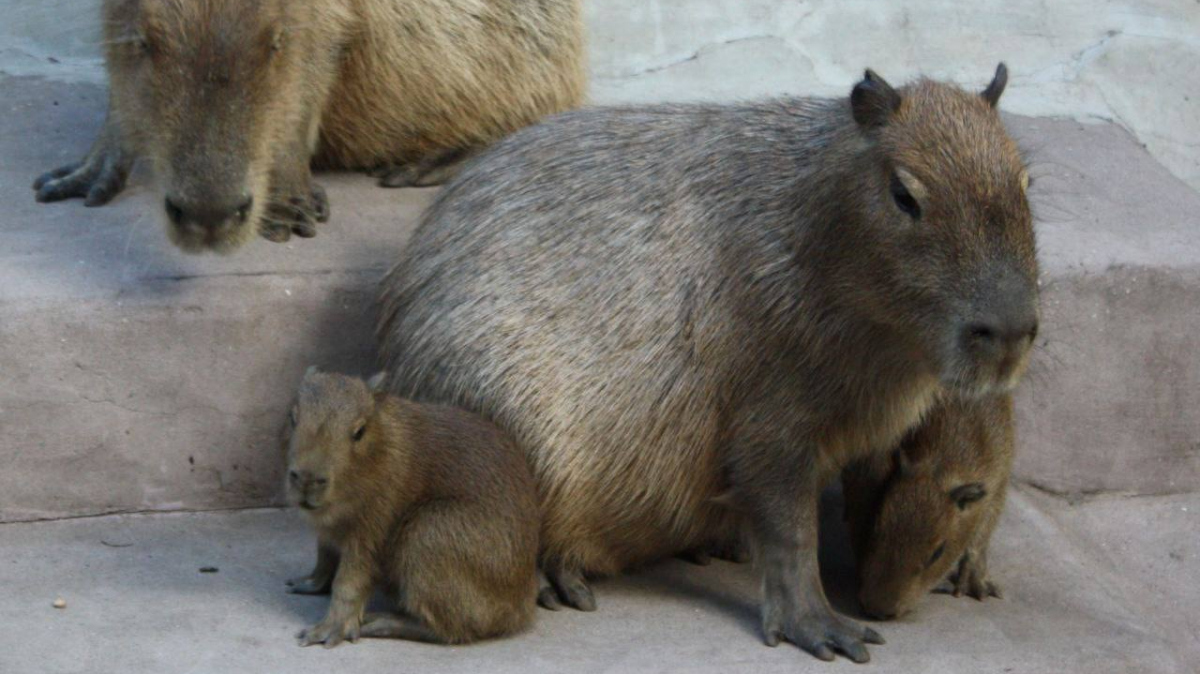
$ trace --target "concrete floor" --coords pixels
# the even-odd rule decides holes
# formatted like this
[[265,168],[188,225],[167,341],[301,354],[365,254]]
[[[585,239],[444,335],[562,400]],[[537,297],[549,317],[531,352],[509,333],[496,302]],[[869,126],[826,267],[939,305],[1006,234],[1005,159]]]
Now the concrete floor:
[[[334,217],[313,241],[255,242],[233,257],[183,257],[167,243],[160,224],[161,197],[141,173],[109,207],[34,204],[28,184],[36,174],[82,156],[103,116],[105,94],[93,36],[96,0],[0,1],[0,430],[0,674],[329,671],[622,672],[831,671],[851,663],[820,664],[793,648],[760,645],[753,569],[720,563],[701,568],[674,561],[598,584],[599,613],[541,613],[535,630],[511,639],[457,649],[374,641],[327,651],[295,647],[291,635],[321,616],[327,600],[284,594],[282,580],[308,570],[312,539],[292,513],[260,508],[277,503],[280,465],[272,443],[292,388],[308,363],[358,372],[371,367],[371,304],[377,279],[403,245],[432,190],[380,190],[364,175],[325,175]],[[1190,0],[980,1],[591,0],[587,4],[595,102],[724,99],[790,92],[843,96],[867,64],[897,83],[919,72],[981,85],[1002,57],[1014,72],[1002,109],[1042,117],[1010,116],[1009,125],[1031,157],[1042,269],[1044,335],[1018,401],[1020,439],[1014,493],[993,547],[991,567],[1007,598],[986,604],[932,595],[912,618],[880,627],[890,643],[873,648],[871,672],[1155,673],[1200,671],[1200,300],[1200,116],[1197,111],[1200,5]],[[822,552],[830,594],[852,613],[851,571],[836,516],[828,518]],[[189,509],[256,507],[200,514]]]
[[[0,526],[0,671],[13,674],[233,673],[363,671],[412,672],[798,672],[848,671],[852,663],[822,664],[786,644],[771,650],[760,643],[756,604],[757,588],[753,567],[717,562],[703,568],[673,560],[596,586],[598,612],[540,612],[534,630],[511,638],[459,648],[367,640],[328,651],[296,646],[293,633],[322,617],[328,599],[285,594],[284,580],[310,569],[313,540],[294,512],[268,509],[232,512],[115,516]],[[1105,497],[1074,505],[1024,490],[1014,493],[993,547],[993,575],[1004,586],[1006,598],[985,603],[933,594],[906,620],[878,625],[889,643],[872,648],[872,664],[861,670],[880,673],[1158,674],[1195,672],[1200,658],[1200,539],[1196,535],[1200,496],[1126,498]],[[826,518],[823,563],[833,601],[848,609],[850,569],[835,512]],[[66,609],[53,608],[55,598],[65,599]]]

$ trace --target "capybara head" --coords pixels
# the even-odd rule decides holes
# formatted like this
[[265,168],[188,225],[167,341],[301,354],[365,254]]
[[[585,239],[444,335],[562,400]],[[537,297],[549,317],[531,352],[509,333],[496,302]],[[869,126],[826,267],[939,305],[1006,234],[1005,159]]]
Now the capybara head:
[[299,117],[302,82],[301,55],[290,45],[289,14],[303,9],[282,0],[113,0],[106,3],[106,32],[113,112],[136,145],[150,159],[163,191],[169,237],[182,249],[193,252],[205,250],[228,252],[255,236],[262,211],[268,205],[271,157],[303,124]]
[[312,519],[332,522],[339,517],[336,509],[357,486],[346,483],[346,477],[355,471],[364,472],[378,446],[382,431],[377,411],[383,380],[383,375],[377,375],[368,382],[341,374],[323,373],[312,367],[306,373],[291,411],[286,436],[287,465],[286,492],[289,503],[298,507]]
[[949,573],[980,534],[986,540],[1004,502],[1012,456],[1011,397],[995,396],[977,400],[943,401],[923,424],[911,432],[893,453],[870,457],[848,468],[843,477],[846,518],[858,562],[859,598],[863,611],[874,618],[889,619],[905,615]]
[[1022,373],[1038,326],[1036,240],[1027,196],[1028,176],[1016,144],[1005,131],[996,106],[1008,76],[1002,63],[990,85],[979,94],[948,85],[924,79],[896,90],[871,70],[852,90],[849,108],[867,149],[862,154],[861,176],[845,187],[856,212],[832,219],[857,218],[861,227],[847,227],[836,245],[859,262],[851,266],[854,277],[837,280],[839,291],[875,322],[912,337],[914,352],[933,364],[945,386],[971,396],[1012,389]]

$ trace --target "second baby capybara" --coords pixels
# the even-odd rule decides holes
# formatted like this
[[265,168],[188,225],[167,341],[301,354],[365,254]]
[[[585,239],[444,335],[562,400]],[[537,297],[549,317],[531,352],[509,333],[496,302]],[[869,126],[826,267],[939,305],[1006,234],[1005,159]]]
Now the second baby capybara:
[[896,618],[910,611],[929,590],[938,588],[980,599],[1000,595],[999,586],[988,577],[987,556],[989,542],[1003,510],[1014,456],[1014,425],[1011,395],[1000,395],[978,399],[950,398],[936,405],[921,425],[912,430],[893,454],[876,453],[848,466],[842,480],[847,519],[858,564],[860,603],[867,614],[880,619]]

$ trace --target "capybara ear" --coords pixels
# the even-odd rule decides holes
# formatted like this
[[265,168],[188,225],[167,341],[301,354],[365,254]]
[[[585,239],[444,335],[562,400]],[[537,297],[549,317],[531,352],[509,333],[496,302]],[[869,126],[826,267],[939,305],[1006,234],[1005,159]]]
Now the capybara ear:
[[380,371],[368,379],[367,384],[368,387],[372,392],[377,393],[382,392],[385,385],[386,385],[387,375],[386,371]]
[[1006,65],[1002,61],[997,67],[992,81],[980,94],[994,109],[997,105],[999,100],[1006,87],[1008,76]]
[[864,79],[854,86],[850,98],[853,117],[860,127],[868,129],[885,125],[901,104],[901,96],[881,77],[871,69],[866,69]]

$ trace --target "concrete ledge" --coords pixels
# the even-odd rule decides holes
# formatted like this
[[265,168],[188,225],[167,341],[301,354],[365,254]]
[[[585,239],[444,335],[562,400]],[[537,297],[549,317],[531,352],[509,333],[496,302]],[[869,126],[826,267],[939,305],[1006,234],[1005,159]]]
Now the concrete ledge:
[[[362,372],[371,368],[371,317],[375,283],[405,241],[432,190],[383,190],[361,175],[321,175],[332,199],[333,219],[314,240],[281,245],[258,241],[232,257],[185,257],[170,246],[158,223],[158,199],[143,174],[110,206],[87,210],[77,201],[39,206],[28,185],[37,173],[82,156],[103,116],[104,91],[96,87],[8,77],[0,80],[0,96],[8,113],[0,122],[0,203],[4,203],[4,246],[0,253],[0,424],[0,522],[114,512],[254,506],[277,504],[279,461],[275,438],[285,407],[306,363]],[[1045,340],[1020,399],[1019,479],[1073,498],[1110,490],[1150,495],[1200,490],[1200,343],[1200,228],[1200,197],[1154,161],[1127,133],[1114,126],[1014,117],[1010,125],[1033,152],[1035,205],[1041,216]]]

